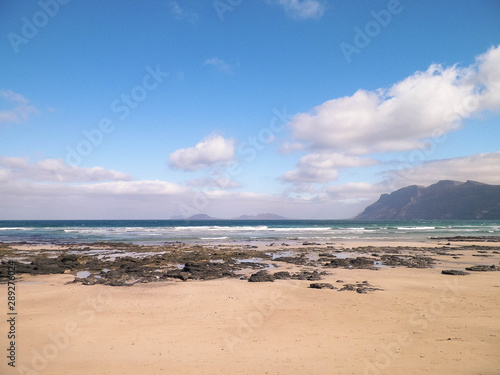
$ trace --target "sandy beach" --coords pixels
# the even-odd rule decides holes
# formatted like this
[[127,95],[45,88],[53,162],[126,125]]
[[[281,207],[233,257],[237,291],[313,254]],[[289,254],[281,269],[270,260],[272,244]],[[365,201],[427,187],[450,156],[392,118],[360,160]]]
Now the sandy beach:
[[[500,272],[472,272],[465,276],[443,275],[442,269],[459,269],[476,264],[499,265],[500,254],[478,248],[467,250],[451,249],[462,254],[456,259],[448,255],[431,254],[437,261],[433,268],[384,267],[377,270],[334,268],[322,277],[321,283],[329,283],[338,289],[311,289],[309,280],[276,280],[272,282],[250,282],[236,278],[139,283],[132,286],[84,285],[73,283],[75,274],[39,275],[16,275],[16,368],[9,366],[6,356],[0,363],[0,373],[5,374],[322,374],[498,374],[500,370]],[[340,290],[343,285],[365,282],[377,290],[361,293]],[[271,271],[294,271],[313,268],[278,261],[279,267]],[[6,302],[1,340],[4,353],[8,351]],[[7,284],[0,286],[2,301],[7,301]]]

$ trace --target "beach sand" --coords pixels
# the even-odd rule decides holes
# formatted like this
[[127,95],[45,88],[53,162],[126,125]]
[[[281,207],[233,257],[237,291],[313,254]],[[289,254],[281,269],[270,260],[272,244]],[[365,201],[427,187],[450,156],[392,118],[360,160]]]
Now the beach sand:
[[[8,367],[6,355],[0,362],[0,374],[321,374],[473,374],[492,375],[500,372],[500,272],[475,272],[467,276],[441,275],[441,269],[462,268],[467,264],[499,264],[499,254],[484,260],[467,254],[458,261],[448,257],[434,256],[442,261],[433,269],[386,268],[378,270],[351,269],[332,269],[322,282],[343,286],[337,280],[349,283],[366,281],[383,290],[362,294],[356,292],[309,288],[310,281],[289,280],[255,283],[234,279],[220,279],[208,281],[160,282],[123,287],[96,285],[66,284],[74,279],[73,275],[22,276],[17,282],[16,368]],[[3,308],[1,342],[4,354],[8,351],[6,308]],[[0,301],[7,301],[7,285],[0,286]]]

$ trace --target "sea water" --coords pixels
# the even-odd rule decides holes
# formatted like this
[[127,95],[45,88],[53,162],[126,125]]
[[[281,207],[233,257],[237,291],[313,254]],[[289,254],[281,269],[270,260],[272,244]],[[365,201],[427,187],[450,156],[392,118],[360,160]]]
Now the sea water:
[[219,244],[271,242],[311,242],[332,243],[345,240],[353,240],[420,241],[435,237],[472,236],[500,236],[500,221],[367,221],[335,220],[164,220],[107,220],[17,221],[0,221],[0,242],[21,242],[55,244],[70,243],[79,244],[106,241],[112,241],[148,245],[163,244],[169,242],[180,242],[196,244]]

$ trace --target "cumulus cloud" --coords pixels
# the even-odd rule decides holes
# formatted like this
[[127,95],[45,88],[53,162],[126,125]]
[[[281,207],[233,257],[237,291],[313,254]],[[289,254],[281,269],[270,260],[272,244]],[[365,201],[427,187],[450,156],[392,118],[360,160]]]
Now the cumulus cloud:
[[324,13],[325,9],[325,4],[323,1],[313,0],[268,0],[268,2],[279,5],[284,8],[285,12],[290,16],[294,18],[301,19],[314,19],[321,18]]
[[388,88],[373,91],[359,90],[350,96],[330,100],[316,107],[309,113],[300,113],[293,117],[289,124],[295,140],[305,143],[311,149],[333,150],[355,155],[383,152],[409,150],[422,147],[426,138],[432,138],[437,130],[443,133],[454,131],[460,128],[463,120],[471,117],[485,110],[500,110],[500,47],[497,46],[476,58],[476,62],[470,66],[462,68],[455,66],[446,68],[438,64],[433,64],[425,72],[418,72]]
[[6,177],[25,180],[53,182],[90,182],[111,180],[115,181],[124,180],[131,180],[133,176],[114,170],[107,170],[101,167],[83,168],[68,165],[63,161],[59,159],[47,159],[31,164],[27,158],[13,157],[0,157],[0,180],[3,172],[4,179]]
[[480,182],[491,184],[500,184],[500,150],[499,152],[485,153],[462,157],[441,160],[429,161],[413,167],[409,167],[397,170],[393,170],[385,172],[386,179],[385,184],[391,187],[391,190],[413,184],[427,186],[437,182],[437,176],[439,176],[439,180],[452,180],[459,181],[474,180]]
[[223,60],[216,57],[215,57],[204,60],[204,65],[207,66],[211,66],[218,70],[222,72],[228,73],[232,73],[232,69],[230,65]]
[[35,106],[29,105],[29,101],[20,94],[15,93],[9,90],[0,90],[0,99],[9,104],[12,108],[5,110],[0,111],[0,124],[5,123],[9,124],[20,123],[26,123],[31,115],[35,115],[39,113]]
[[297,151],[301,151],[305,149],[305,145],[303,143],[297,142],[284,142],[280,147],[279,152],[283,154],[285,154],[292,153]]
[[379,163],[373,159],[361,158],[353,156],[347,156],[339,153],[331,152],[318,152],[306,155],[299,160],[296,170],[287,172],[281,177],[285,182],[302,183],[324,183],[338,179],[338,173],[339,169],[369,166]]
[[169,163],[171,167],[188,171],[192,171],[208,167],[219,164],[227,164],[233,160],[234,154],[234,140],[226,139],[219,135],[214,135],[212,134],[197,144],[195,147],[177,150],[170,155],[169,159]]

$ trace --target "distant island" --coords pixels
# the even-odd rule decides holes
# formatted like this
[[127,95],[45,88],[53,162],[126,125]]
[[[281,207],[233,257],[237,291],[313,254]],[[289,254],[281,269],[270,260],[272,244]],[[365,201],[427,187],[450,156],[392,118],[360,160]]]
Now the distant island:
[[444,180],[427,187],[414,185],[403,188],[388,194],[382,194],[378,201],[367,207],[362,213],[355,217],[356,220],[448,220],[500,219],[500,185],[490,185],[474,181],[463,182]]
[[195,214],[197,215],[193,215],[185,219],[188,220],[220,220],[220,219],[212,217],[208,215],[204,214]]
[[[242,215],[238,217],[229,220],[289,220],[282,216],[276,214],[268,213],[263,214],[253,215]],[[187,217],[176,215],[171,217],[171,220],[227,220],[224,219],[212,217],[206,214],[198,214]]]

